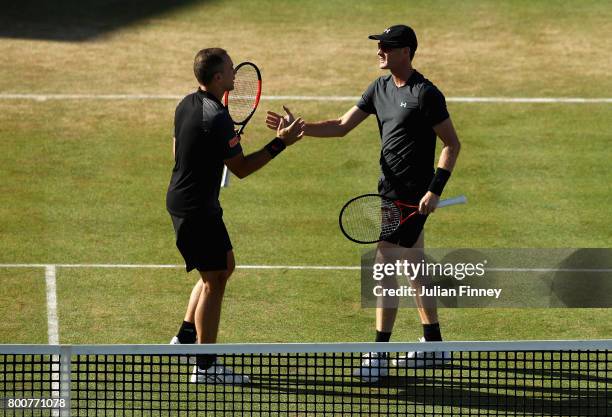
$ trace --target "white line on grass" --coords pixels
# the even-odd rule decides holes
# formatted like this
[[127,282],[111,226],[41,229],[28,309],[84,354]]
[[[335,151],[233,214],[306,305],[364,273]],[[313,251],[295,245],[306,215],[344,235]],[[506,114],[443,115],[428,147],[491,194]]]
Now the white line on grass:
[[45,265],[46,296],[47,304],[48,337],[48,341],[51,345],[59,344],[59,326],[57,310],[56,272],[56,265]]
[[[115,269],[171,269],[184,268],[184,265],[164,264],[57,264],[53,265],[43,264],[0,264],[0,268],[46,268],[46,278],[52,269],[53,281],[53,287],[55,290],[55,272],[56,268],[92,268]],[[237,265],[236,269],[272,270],[360,270],[361,266],[306,265]],[[485,268],[486,271],[495,272],[575,272],[598,273],[608,273],[612,272],[612,268]],[[47,290],[49,292],[49,283]],[[49,282],[49,277],[46,281]],[[49,293],[47,295],[49,300]]]
[[[9,93],[0,93],[0,100],[31,100],[36,101],[59,100],[179,100],[184,96],[168,94],[53,94],[31,94]],[[595,98],[571,97],[447,97],[447,102],[468,103],[548,103],[581,104],[612,103],[612,98],[599,97]],[[357,96],[338,96],[334,95],[328,96],[286,95],[287,96],[269,95],[270,96],[263,95],[262,100],[287,101],[328,101],[355,102],[361,97]]]
[[[135,269],[163,269],[184,268],[184,265],[164,264],[55,264],[54,267],[59,268],[102,268]],[[359,270],[360,266],[331,266],[309,265],[237,265],[236,269],[261,269],[265,270],[276,269],[301,270]],[[48,264],[0,264],[0,268],[46,268]]]
[[[46,298],[47,304],[48,339],[49,345],[59,345],[59,327],[57,309],[56,273],[56,265],[45,265]],[[61,380],[62,376],[60,363],[61,359],[61,355],[52,355],[51,376],[52,398],[59,398],[61,386]],[[59,410],[52,410],[52,417],[61,417]]]
[[604,273],[608,273],[612,272],[612,269],[599,269],[595,268],[591,269],[585,268],[485,268],[485,271],[496,272],[583,272]]

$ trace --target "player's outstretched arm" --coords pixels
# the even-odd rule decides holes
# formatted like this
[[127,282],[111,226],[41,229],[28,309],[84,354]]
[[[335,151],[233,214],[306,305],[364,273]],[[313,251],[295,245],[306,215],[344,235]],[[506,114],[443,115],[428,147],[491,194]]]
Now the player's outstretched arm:
[[226,165],[233,174],[240,178],[246,177],[259,169],[265,165],[288,146],[290,146],[299,140],[304,136],[304,121],[299,117],[287,126],[284,119],[280,121],[277,130],[277,137],[260,150],[246,156],[242,153],[224,161]]
[[[304,128],[304,133],[306,136],[321,137],[343,137],[364,120],[366,119],[369,114],[354,106],[340,118],[317,122],[305,123]],[[267,111],[266,125],[271,129],[276,129],[280,121],[291,122],[294,118],[292,114],[287,107],[283,106],[287,115],[283,116],[271,111]]]

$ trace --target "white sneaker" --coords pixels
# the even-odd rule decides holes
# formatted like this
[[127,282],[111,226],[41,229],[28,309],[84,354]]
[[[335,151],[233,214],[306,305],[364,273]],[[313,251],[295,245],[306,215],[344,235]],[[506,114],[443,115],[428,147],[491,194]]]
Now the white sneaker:
[[362,358],[361,367],[354,370],[353,372],[353,376],[361,378],[364,382],[373,383],[377,382],[381,378],[386,377],[388,373],[389,362],[387,358],[382,356],[383,354],[375,352],[371,352],[363,355]]
[[[192,355],[193,356],[185,356],[181,355],[179,358],[179,362],[182,363],[196,364],[196,357]],[[180,345],[181,343],[176,335],[171,340],[169,344],[172,345]]]
[[[424,351],[412,351],[414,352],[409,352],[404,356],[399,356],[391,361],[392,366],[403,368],[421,368],[445,365],[451,362],[451,352],[445,351],[428,352]],[[424,337],[420,337],[419,342],[426,343]]]
[[245,375],[235,374],[230,367],[225,366],[217,360],[216,362],[211,365],[208,369],[204,370],[195,365],[190,380],[193,383],[229,384],[238,385],[251,383],[249,377]]

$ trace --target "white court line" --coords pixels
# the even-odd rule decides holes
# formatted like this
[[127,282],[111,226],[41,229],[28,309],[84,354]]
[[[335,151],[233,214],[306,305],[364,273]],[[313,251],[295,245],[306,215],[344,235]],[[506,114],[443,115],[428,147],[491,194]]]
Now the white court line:
[[[56,264],[52,267],[59,268],[90,268],[145,269],[163,269],[184,268],[184,265],[164,264]],[[331,266],[309,265],[237,265],[236,269],[259,269],[266,270],[277,269],[300,270],[359,270],[360,266]],[[0,264],[0,268],[45,268],[50,265],[45,264]]]
[[[114,269],[175,269],[184,268],[184,265],[164,264],[56,264],[52,265],[44,264],[0,264],[0,268],[45,268],[46,272],[48,292],[47,297],[49,301],[49,280],[48,276],[52,274],[53,288],[55,291],[55,274],[56,268],[91,268]],[[237,265],[235,269],[270,270],[334,270],[338,271],[345,270],[361,270],[361,266],[306,265]],[[485,271],[496,272],[576,272],[599,273],[611,273],[612,269],[608,268],[503,268],[485,268]]]
[[46,298],[47,302],[48,339],[48,344],[55,345],[59,344],[59,324],[57,310],[56,272],[56,265],[45,265]]
[[[43,102],[50,100],[179,100],[183,97],[182,95],[160,94],[32,94],[10,93],[0,93],[0,100],[30,100]],[[612,98],[601,97],[595,98],[571,97],[447,97],[446,102],[469,103],[538,103],[542,104],[549,103],[582,104],[612,103]],[[355,102],[361,97],[357,96],[335,96],[337,95],[323,96],[293,95],[263,95],[262,100],[287,101],[328,101]]]
[[590,269],[586,268],[485,268],[485,271],[498,272],[584,272],[603,273],[607,273],[612,272],[612,269],[600,269],[594,268]]

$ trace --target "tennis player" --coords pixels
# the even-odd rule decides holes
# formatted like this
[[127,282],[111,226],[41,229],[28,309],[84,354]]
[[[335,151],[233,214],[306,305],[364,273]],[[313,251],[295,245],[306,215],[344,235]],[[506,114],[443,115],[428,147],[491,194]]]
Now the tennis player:
[[[223,213],[219,200],[220,184],[224,163],[238,178],[244,178],[264,166],[287,147],[303,137],[303,121],[299,118],[286,126],[284,121],[278,125],[277,136],[261,150],[245,156],[228,110],[220,103],[224,92],[234,88],[234,72],[233,63],[227,52],[219,47],[200,50],[195,56],[194,73],[199,85],[197,91],[186,96],[178,105],[175,112],[173,150],[175,162],[166,198],[167,209],[170,214],[176,236],[176,245],[184,259],[187,272],[197,269],[201,277],[192,290],[184,322],[172,343],[216,343],[223,297],[226,284],[235,267],[234,255],[231,242],[222,217]],[[231,369],[222,365],[214,355],[198,355],[192,378],[193,382],[231,383],[238,384],[249,382],[248,377],[234,374]]]
[[[307,123],[304,129],[306,136],[323,137],[343,137],[372,114],[376,115],[382,143],[380,156],[381,174],[378,185],[379,193],[389,198],[404,200],[419,206],[419,213],[416,218],[405,223],[396,234],[378,244],[377,251],[377,263],[389,253],[408,248],[424,248],[423,226],[429,214],[434,211],[455,164],[460,148],[460,143],[447,110],[444,96],[434,84],[413,68],[412,63],[418,44],[415,32],[409,26],[397,25],[385,29],[382,34],[372,35],[368,38],[378,41],[379,68],[389,70],[390,74],[378,78],[366,89],[358,103],[338,119]],[[416,302],[424,333],[421,341],[442,341],[435,300],[417,297]],[[361,368],[356,370],[355,375],[373,383],[387,374],[389,362],[385,354],[371,353],[365,356]],[[378,307],[376,313],[376,342],[389,342],[397,313],[397,307],[386,308]],[[396,359],[391,365],[424,367],[446,361],[449,353],[439,353],[430,358],[423,352],[411,352],[405,357]],[[285,117],[269,111],[265,122],[271,129],[277,129],[283,118],[286,123],[295,119],[287,108]],[[443,146],[436,170],[433,169],[435,156],[436,136],[442,140]]]

